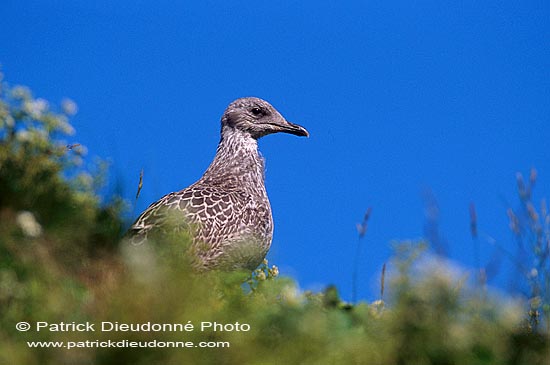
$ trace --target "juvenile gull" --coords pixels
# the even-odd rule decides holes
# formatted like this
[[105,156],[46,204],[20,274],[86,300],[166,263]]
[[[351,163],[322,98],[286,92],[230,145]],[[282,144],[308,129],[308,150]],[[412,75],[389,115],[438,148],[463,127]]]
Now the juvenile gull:
[[261,263],[268,251],[272,242],[273,224],[271,209],[264,182],[264,162],[258,150],[257,140],[265,135],[281,132],[302,136],[309,136],[305,128],[289,122],[269,103],[259,98],[249,97],[237,99],[229,105],[221,118],[221,138],[213,161],[200,179],[190,186],[177,192],[170,193],[148,207],[137,219],[130,229],[131,243],[139,244],[146,240],[150,231],[164,228],[169,222],[178,221],[177,226],[190,230],[192,240],[192,251],[194,255],[194,266],[200,270],[217,268],[224,269],[254,269]]

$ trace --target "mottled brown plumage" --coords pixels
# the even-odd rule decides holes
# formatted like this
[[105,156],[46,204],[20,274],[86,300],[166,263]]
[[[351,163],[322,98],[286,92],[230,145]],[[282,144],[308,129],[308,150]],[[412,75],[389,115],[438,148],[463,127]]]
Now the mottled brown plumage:
[[138,218],[130,229],[131,243],[139,244],[145,241],[149,232],[154,229],[162,230],[166,226],[169,219],[172,225],[175,219],[177,227],[190,230],[193,241],[193,251],[196,255],[195,266],[199,269],[209,269],[214,268],[231,269],[244,268],[252,270],[261,263],[270,247],[273,233],[273,223],[270,205],[264,183],[264,162],[258,151],[257,139],[269,134],[280,132],[290,133],[300,136],[308,136],[308,132],[302,127],[287,121],[267,102],[259,98],[249,97],[235,100],[226,108],[221,120],[221,137],[214,160],[200,179],[189,187],[177,192],[170,193],[148,207]]

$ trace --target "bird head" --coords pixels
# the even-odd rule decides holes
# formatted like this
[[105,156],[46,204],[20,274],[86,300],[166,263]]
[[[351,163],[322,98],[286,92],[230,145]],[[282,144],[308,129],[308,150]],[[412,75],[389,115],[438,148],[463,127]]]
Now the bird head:
[[309,136],[308,131],[301,126],[287,121],[273,106],[266,101],[255,97],[247,97],[235,100],[229,105],[225,111],[221,121],[222,125],[222,131],[226,127],[249,133],[253,139],[257,139],[269,134],[281,132],[292,134],[299,136]]

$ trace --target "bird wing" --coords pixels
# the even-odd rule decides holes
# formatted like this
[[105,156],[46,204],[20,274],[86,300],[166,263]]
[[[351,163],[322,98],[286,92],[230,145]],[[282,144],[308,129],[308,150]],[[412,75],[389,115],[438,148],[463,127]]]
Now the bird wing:
[[132,244],[139,244],[146,240],[148,234],[151,230],[158,229],[164,231],[168,229],[183,230],[193,230],[192,235],[194,243],[201,242],[206,244],[209,250],[216,250],[222,242],[228,241],[240,232],[244,225],[233,224],[241,220],[245,222],[249,220],[246,207],[250,199],[244,192],[238,190],[230,191],[225,190],[222,192],[214,187],[191,186],[186,189],[168,194],[152,204],[139,216],[130,228],[129,232]]

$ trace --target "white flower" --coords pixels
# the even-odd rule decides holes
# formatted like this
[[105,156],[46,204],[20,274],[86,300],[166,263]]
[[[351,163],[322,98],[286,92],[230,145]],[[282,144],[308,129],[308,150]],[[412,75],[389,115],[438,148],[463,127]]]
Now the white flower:
[[22,211],[17,214],[16,221],[21,229],[24,235],[33,238],[39,237],[42,233],[42,227],[37,221],[32,213],[28,211]]
[[303,298],[300,294],[300,292],[298,288],[294,286],[290,285],[285,285],[287,286],[284,286],[281,292],[281,296],[286,303],[292,305],[299,305]]
[[31,135],[30,134],[27,130],[19,130],[21,131],[17,131],[15,136],[18,141],[22,142],[26,142],[30,140],[31,139]]
[[69,135],[74,135],[75,131],[68,121],[67,117],[63,116],[59,116],[57,119],[57,126],[64,134]]
[[25,101],[23,106],[25,111],[29,114],[32,118],[37,119],[41,118],[44,112],[46,112],[48,108],[48,102],[44,99],[38,98],[38,99],[30,101]]
[[29,89],[27,87],[18,85],[19,86],[14,86],[11,90],[12,96],[17,99],[22,99],[29,98],[31,97],[31,93]]
[[61,105],[62,108],[64,113],[68,115],[74,115],[76,114],[78,110],[78,106],[77,105],[73,100],[66,98],[62,100]]

